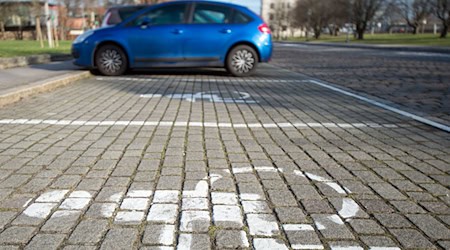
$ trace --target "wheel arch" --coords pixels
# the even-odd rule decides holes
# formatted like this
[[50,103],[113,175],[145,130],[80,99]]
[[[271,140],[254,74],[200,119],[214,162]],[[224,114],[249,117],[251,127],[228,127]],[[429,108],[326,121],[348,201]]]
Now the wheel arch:
[[97,67],[95,60],[96,54],[99,49],[103,46],[108,45],[113,45],[119,47],[124,53],[126,57],[127,61],[127,67],[129,68],[131,64],[130,59],[130,57],[126,48],[120,43],[116,41],[108,40],[106,40],[101,42],[96,45],[92,55],[92,65],[94,65],[94,68],[98,68]]
[[253,49],[254,49],[257,54],[258,58],[258,62],[261,63],[261,54],[257,46],[256,47],[253,43],[246,41],[235,42],[232,46],[231,45],[227,52],[225,58],[225,63],[228,57],[230,52],[236,47],[241,45],[245,45],[249,46]]

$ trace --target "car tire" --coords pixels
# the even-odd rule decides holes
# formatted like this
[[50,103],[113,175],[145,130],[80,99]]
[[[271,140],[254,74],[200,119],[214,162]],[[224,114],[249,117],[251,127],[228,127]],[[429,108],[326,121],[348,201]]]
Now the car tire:
[[109,76],[117,76],[121,75],[125,73],[128,67],[128,62],[127,57],[124,51],[119,47],[115,45],[104,45],[99,48],[96,52],[95,57],[95,64],[98,70],[102,75]]
[[258,55],[255,50],[251,47],[247,45],[240,45],[233,48],[228,55],[226,61],[226,70],[234,76],[241,77],[249,76],[253,74],[256,70],[259,60]]

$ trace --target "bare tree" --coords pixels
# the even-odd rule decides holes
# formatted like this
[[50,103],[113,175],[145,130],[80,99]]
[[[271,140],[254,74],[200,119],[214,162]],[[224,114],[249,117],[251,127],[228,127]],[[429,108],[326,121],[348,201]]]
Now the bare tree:
[[35,26],[36,40],[40,41],[40,44],[43,49],[44,46],[43,36],[42,33],[41,26],[42,8],[41,1],[37,0],[33,0],[31,3],[31,13],[35,20]]
[[329,21],[328,28],[331,36],[332,35],[337,36],[339,32],[340,28],[342,28],[345,24],[350,22],[350,18],[351,14],[349,10],[350,10],[350,2],[347,0],[335,0],[331,2],[329,7],[332,11],[330,15],[330,19]]
[[373,19],[377,13],[382,7],[386,0],[350,0],[352,7],[352,16],[353,22],[356,26],[357,38],[359,40],[364,40],[364,34],[368,26],[369,22],[373,20]]
[[447,36],[450,25],[450,0],[433,0],[433,8],[436,16],[441,20],[443,28],[442,28],[440,37],[442,38],[446,38]]
[[6,38],[5,37],[5,26],[10,17],[11,13],[11,10],[10,5],[4,2],[3,2],[1,3],[0,4],[0,28],[2,35],[2,39]]
[[332,15],[332,10],[329,5],[335,0],[298,0],[297,4],[294,10],[295,14],[296,22],[304,24],[308,30],[312,29],[314,32],[314,36],[316,39],[320,38],[323,28],[327,26],[330,19]]
[[432,3],[428,0],[397,0],[391,5],[396,12],[400,15],[413,30],[413,34],[417,34],[419,28],[422,23],[432,12]]

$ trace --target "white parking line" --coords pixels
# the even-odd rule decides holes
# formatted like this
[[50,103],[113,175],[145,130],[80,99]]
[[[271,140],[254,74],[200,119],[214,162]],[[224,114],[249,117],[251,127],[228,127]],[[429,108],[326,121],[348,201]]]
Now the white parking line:
[[359,100],[373,105],[409,118],[428,125],[445,131],[450,133],[450,127],[448,126],[431,120],[412,113],[407,112],[402,110],[388,105],[357,94],[342,89],[316,80],[307,80],[311,83],[345,95],[355,98]]
[[[393,128],[404,127],[404,125],[394,124],[380,124],[371,122],[363,123],[332,123],[328,122],[322,123],[304,123],[300,122],[292,123],[240,123],[236,124],[232,123],[195,122],[183,122],[175,121],[177,122],[154,121],[91,121],[69,120],[39,120],[17,119],[0,119],[0,125],[38,125],[42,124],[58,126],[140,126],[179,127],[205,127],[218,128],[222,127],[231,128],[303,128],[340,128],[344,129],[357,128]],[[33,120],[33,123],[28,122]]]

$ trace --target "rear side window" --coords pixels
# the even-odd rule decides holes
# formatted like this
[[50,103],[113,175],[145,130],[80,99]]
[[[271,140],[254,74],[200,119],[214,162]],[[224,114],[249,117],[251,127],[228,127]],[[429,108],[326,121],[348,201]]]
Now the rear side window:
[[196,4],[194,13],[193,18],[193,23],[198,24],[221,24],[230,23],[231,13],[232,15],[232,9],[227,7],[223,7],[218,5],[204,4]]
[[156,25],[175,24],[179,24],[184,23],[185,19],[186,9],[186,4],[175,4],[166,6],[156,9],[154,9],[145,14],[140,16],[135,20],[133,22],[134,25],[140,25],[144,22],[149,22],[150,25]]
[[251,18],[239,11],[235,10],[234,9],[233,16],[231,23],[238,24],[243,24],[251,22],[252,20]]

